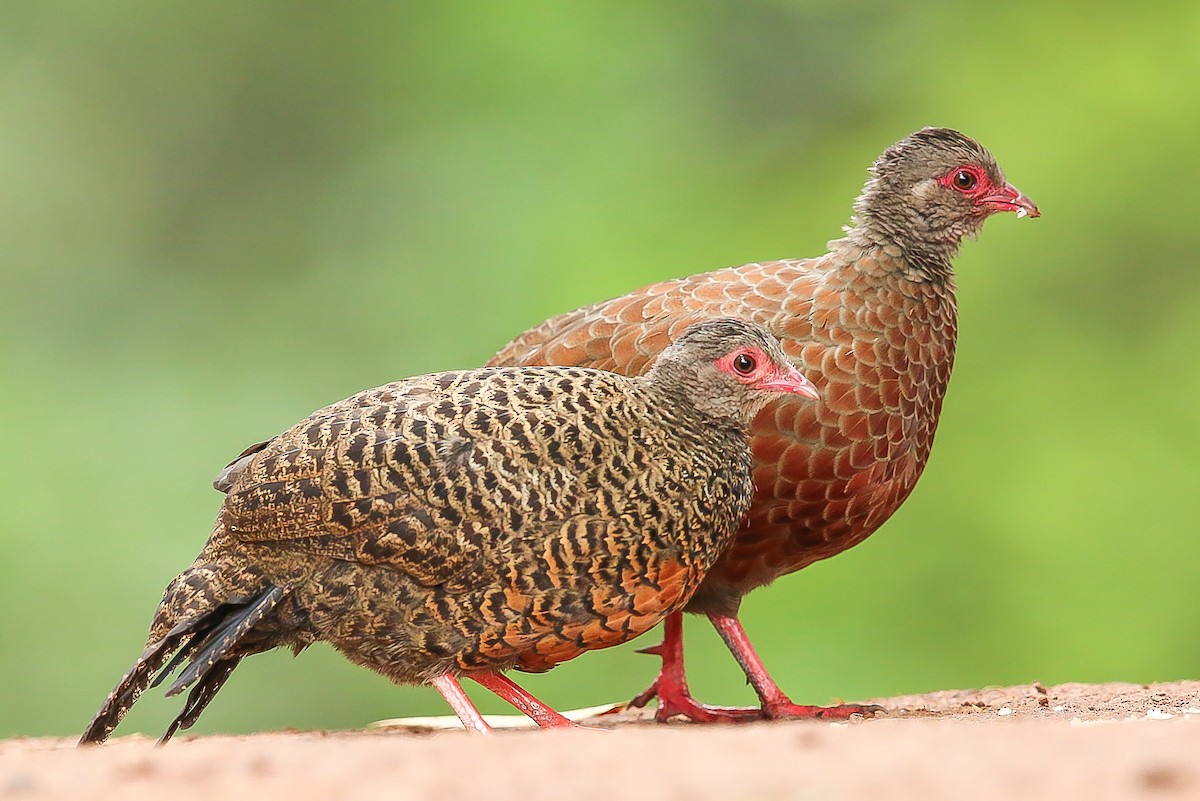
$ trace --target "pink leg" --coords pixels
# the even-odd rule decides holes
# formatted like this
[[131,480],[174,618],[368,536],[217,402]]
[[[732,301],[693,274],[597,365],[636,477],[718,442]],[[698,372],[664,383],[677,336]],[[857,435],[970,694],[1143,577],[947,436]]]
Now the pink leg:
[[468,677],[499,696],[535,721],[540,728],[582,728],[536,698],[506,676],[495,671],[469,674]]
[[630,706],[641,707],[657,696],[658,703],[655,718],[662,723],[675,716],[684,716],[696,723],[707,723],[762,719],[762,711],[755,709],[703,705],[693,698],[688,687],[685,673],[682,637],[683,617],[682,612],[673,612],[664,619],[664,641],[659,645],[644,649],[643,652],[660,656],[662,660],[662,668],[656,681],[646,690],[631,701]]
[[664,643],[642,651],[662,657],[661,674],[648,689],[631,700],[630,706],[641,707],[657,696],[658,706],[655,718],[661,722],[680,714],[696,723],[737,722],[766,719],[794,719],[801,718],[846,719],[856,714],[869,716],[884,710],[879,706],[850,704],[827,707],[796,705],[788,698],[770,676],[735,616],[709,615],[710,620],[742,668],[763,703],[760,709],[703,705],[692,697],[686,682],[682,641],[682,613],[676,612],[664,619]]
[[477,734],[490,735],[492,730],[454,677],[448,674],[444,674],[433,678],[429,681],[439,692],[447,702],[463,724],[467,731]]
[[709,618],[743,670],[762,701],[762,716],[771,719],[796,719],[801,718],[846,719],[856,714],[870,716],[882,711],[882,707],[874,705],[846,704],[828,707],[801,705],[793,703],[770,676],[739,621],[736,617],[710,614]]

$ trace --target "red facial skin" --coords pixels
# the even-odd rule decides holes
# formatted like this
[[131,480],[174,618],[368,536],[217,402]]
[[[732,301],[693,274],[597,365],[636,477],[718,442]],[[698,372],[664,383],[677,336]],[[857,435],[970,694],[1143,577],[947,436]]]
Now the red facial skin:
[[976,165],[964,164],[953,169],[940,179],[939,183],[965,195],[973,200],[976,205],[984,206],[993,211],[1009,211],[1016,212],[1025,211],[1023,216],[1039,217],[1040,213],[1036,205],[1025,195],[1009,183],[998,187],[984,170]]
[[783,368],[773,363],[760,348],[746,348],[727,354],[716,361],[716,366],[722,371],[734,376],[740,382],[762,390],[795,394],[814,399],[819,397],[815,386],[795,367]]

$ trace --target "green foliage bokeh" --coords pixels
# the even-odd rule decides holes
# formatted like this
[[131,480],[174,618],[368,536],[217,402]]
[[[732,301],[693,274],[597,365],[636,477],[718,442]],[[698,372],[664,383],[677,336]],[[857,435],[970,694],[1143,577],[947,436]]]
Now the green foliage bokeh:
[[[1022,681],[1166,680],[1200,675],[1200,536],[1199,228],[1193,222],[1200,120],[1200,14],[1194,4],[754,2],[283,3],[13,2],[0,9],[0,636],[0,735],[77,733],[137,653],[162,587],[200,549],[220,501],[209,480],[241,448],[356,390],[419,372],[478,365],[513,335],[549,316],[665,278],[760,259],[817,255],[840,230],[871,161],[885,146],[924,124],[956,126],[990,146],[1014,183],[1042,205],[1042,220],[995,219],[959,257],[960,354],[930,466],[910,502],[868,543],[749,596],[743,619],[776,677],[798,700],[813,702]],[[294,661],[283,653],[249,659],[199,723],[198,731],[357,727],[382,717],[447,711],[432,689],[395,687],[319,646]],[[588,656],[524,684],[561,708],[625,699],[649,683],[656,664],[629,646]],[[706,701],[747,704],[753,697],[711,630],[691,619],[687,639],[693,688]],[[150,692],[122,730],[159,732],[180,704]]]

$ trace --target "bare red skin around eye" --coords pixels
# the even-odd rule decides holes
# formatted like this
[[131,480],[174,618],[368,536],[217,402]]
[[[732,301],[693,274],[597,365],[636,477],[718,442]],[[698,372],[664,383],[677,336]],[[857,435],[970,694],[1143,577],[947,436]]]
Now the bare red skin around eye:
[[[779,370],[760,348],[746,348],[727,354],[718,359],[715,363],[719,369],[735,377],[739,382],[750,385],[780,374]],[[748,356],[755,361],[755,368],[749,373],[745,374],[736,369],[734,365],[735,360],[742,355]]]

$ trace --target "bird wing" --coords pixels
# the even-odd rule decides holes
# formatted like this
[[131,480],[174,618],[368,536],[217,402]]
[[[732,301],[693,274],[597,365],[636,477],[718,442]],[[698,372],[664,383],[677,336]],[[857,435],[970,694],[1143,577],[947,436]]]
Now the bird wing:
[[825,273],[811,268],[812,261],[783,260],[732,267],[649,285],[626,295],[556,316],[518,336],[491,359],[490,366],[551,364],[589,366],[630,375],[643,373],[656,355],[691,324],[711,317],[730,316],[751,320],[778,334],[785,327],[808,326],[813,297],[819,292]]
[[243,543],[252,544],[267,559],[274,553],[305,554],[400,569],[422,584],[440,584],[475,566],[481,557],[480,544],[497,522],[482,515],[466,519],[452,496],[438,490],[451,482],[455,466],[440,457],[438,450],[455,439],[457,428],[447,421],[456,407],[470,404],[470,397],[448,397],[431,377],[422,377],[365,391],[319,411],[259,449],[240,457],[224,505],[229,533]]
[[579,372],[550,368],[541,379],[526,372],[481,370],[423,376],[370,390],[319,411],[246,458],[227,495],[224,514],[230,535],[270,557],[270,551],[296,552],[403,570],[424,585],[444,584],[473,574],[504,539],[519,535],[532,519],[552,520],[569,514],[589,497],[575,490],[587,481],[587,456],[598,435],[587,430],[588,416],[622,396],[603,385],[618,379],[591,372],[579,387],[577,404],[562,403],[558,384]]
[[[242,471],[250,465],[256,455],[266,449],[276,441],[277,436],[250,445],[226,465],[214,479],[213,484],[214,488],[223,493],[227,493],[234,485]],[[329,406],[313,414],[310,419],[320,415],[331,416],[377,403],[388,393],[389,387],[400,386],[399,381],[395,384],[364,391]],[[411,391],[415,395],[422,391],[414,386]]]

